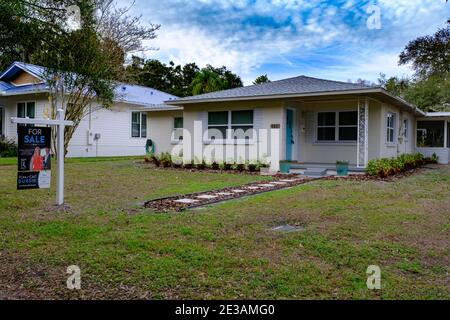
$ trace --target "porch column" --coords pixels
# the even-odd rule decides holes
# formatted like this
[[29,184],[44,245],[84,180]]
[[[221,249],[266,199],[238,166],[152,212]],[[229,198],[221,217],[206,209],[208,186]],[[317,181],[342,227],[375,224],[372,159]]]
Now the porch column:
[[368,163],[368,143],[369,111],[369,102],[367,97],[363,99],[358,99],[358,126],[357,149],[357,168],[365,168]]

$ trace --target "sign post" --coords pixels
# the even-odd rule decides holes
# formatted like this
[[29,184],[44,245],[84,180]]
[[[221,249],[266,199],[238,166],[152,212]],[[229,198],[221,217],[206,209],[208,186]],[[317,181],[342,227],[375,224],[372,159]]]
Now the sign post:
[[[18,127],[19,137],[19,149],[22,145],[24,150],[19,150],[19,167],[18,189],[22,189],[39,188],[39,175],[41,175],[41,187],[47,187],[47,178],[49,183],[50,180],[49,171],[46,175],[44,169],[50,170],[50,164],[45,167],[44,163],[34,160],[40,156],[39,152],[42,146],[45,148],[50,145],[50,138],[51,136],[49,128],[41,127]],[[56,145],[57,159],[57,181],[56,190],[57,188],[56,201],[57,205],[62,205],[64,202],[64,158],[65,154],[64,143],[64,132],[65,126],[73,126],[73,122],[64,120],[66,112],[62,109],[57,109],[57,120],[41,119],[17,118],[11,118],[11,123],[34,125],[44,125],[56,127],[57,131],[57,141]],[[21,180],[20,171],[28,171]],[[36,158],[33,157],[28,150],[32,149]],[[21,181],[25,187],[20,187]],[[25,155],[30,156],[30,159],[26,158]],[[28,175],[31,179],[27,180]]]

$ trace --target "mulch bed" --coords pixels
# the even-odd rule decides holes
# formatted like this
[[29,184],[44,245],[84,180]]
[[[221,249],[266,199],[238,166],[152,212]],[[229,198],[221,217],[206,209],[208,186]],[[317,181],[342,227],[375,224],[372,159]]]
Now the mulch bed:
[[427,170],[431,170],[436,169],[429,165],[422,167],[413,169],[393,175],[385,177],[374,176],[370,176],[366,174],[358,174],[346,176],[347,177],[331,176],[326,177],[323,179],[332,180],[339,180],[362,181],[375,181],[390,182],[394,182],[409,176],[416,174],[421,173]]
[[[319,178],[301,178],[297,175],[276,175],[274,180],[261,181],[233,187],[230,187],[203,192],[194,193],[161,198],[151,200],[144,203],[145,207],[150,208],[158,212],[164,212],[175,211],[179,212],[183,210],[212,204],[220,202],[244,197],[277,190],[284,189],[303,184],[313,180],[317,180]],[[260,185],[268,184],[272,184],[281,180],[290,180],[294,180],[283,184],[275,185],[272,187],[263,187]],[[199,200],[194,203],[180,203],[175,201],[181,199],[192,199]],[[200,199],[196,197],[205,195],[217,196],[213,199]],[[219,193],[232,193],[229,195],[216,195]],[[232,190],[243,190],[243,192],[236,193]],[[253,187],[256,189],[249,189],[249,187]]]

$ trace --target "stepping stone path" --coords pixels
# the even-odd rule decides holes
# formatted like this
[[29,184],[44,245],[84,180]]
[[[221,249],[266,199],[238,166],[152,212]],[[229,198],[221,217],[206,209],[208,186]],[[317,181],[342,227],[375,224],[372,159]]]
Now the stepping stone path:
[[272,181],[254,182],[246,185],[224,188],[219,190],[215,190],[190,194],[181,195],[163,198],[151,200],[144,203],[144,206],[158,212],[180,211],[191,208],[199,207],[225,201],[277,190],[283,189],[306,183],[310,181],[324,178],[288,178],[284,177],[275,177]]

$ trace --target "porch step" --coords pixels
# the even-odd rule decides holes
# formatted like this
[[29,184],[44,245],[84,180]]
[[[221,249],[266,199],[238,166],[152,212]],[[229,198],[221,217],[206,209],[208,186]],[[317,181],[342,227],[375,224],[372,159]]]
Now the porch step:
[[321,177],[326,176],[327,172],[327,169],[325,168],[308,168],[304,171],[304,175],[314,177]]

